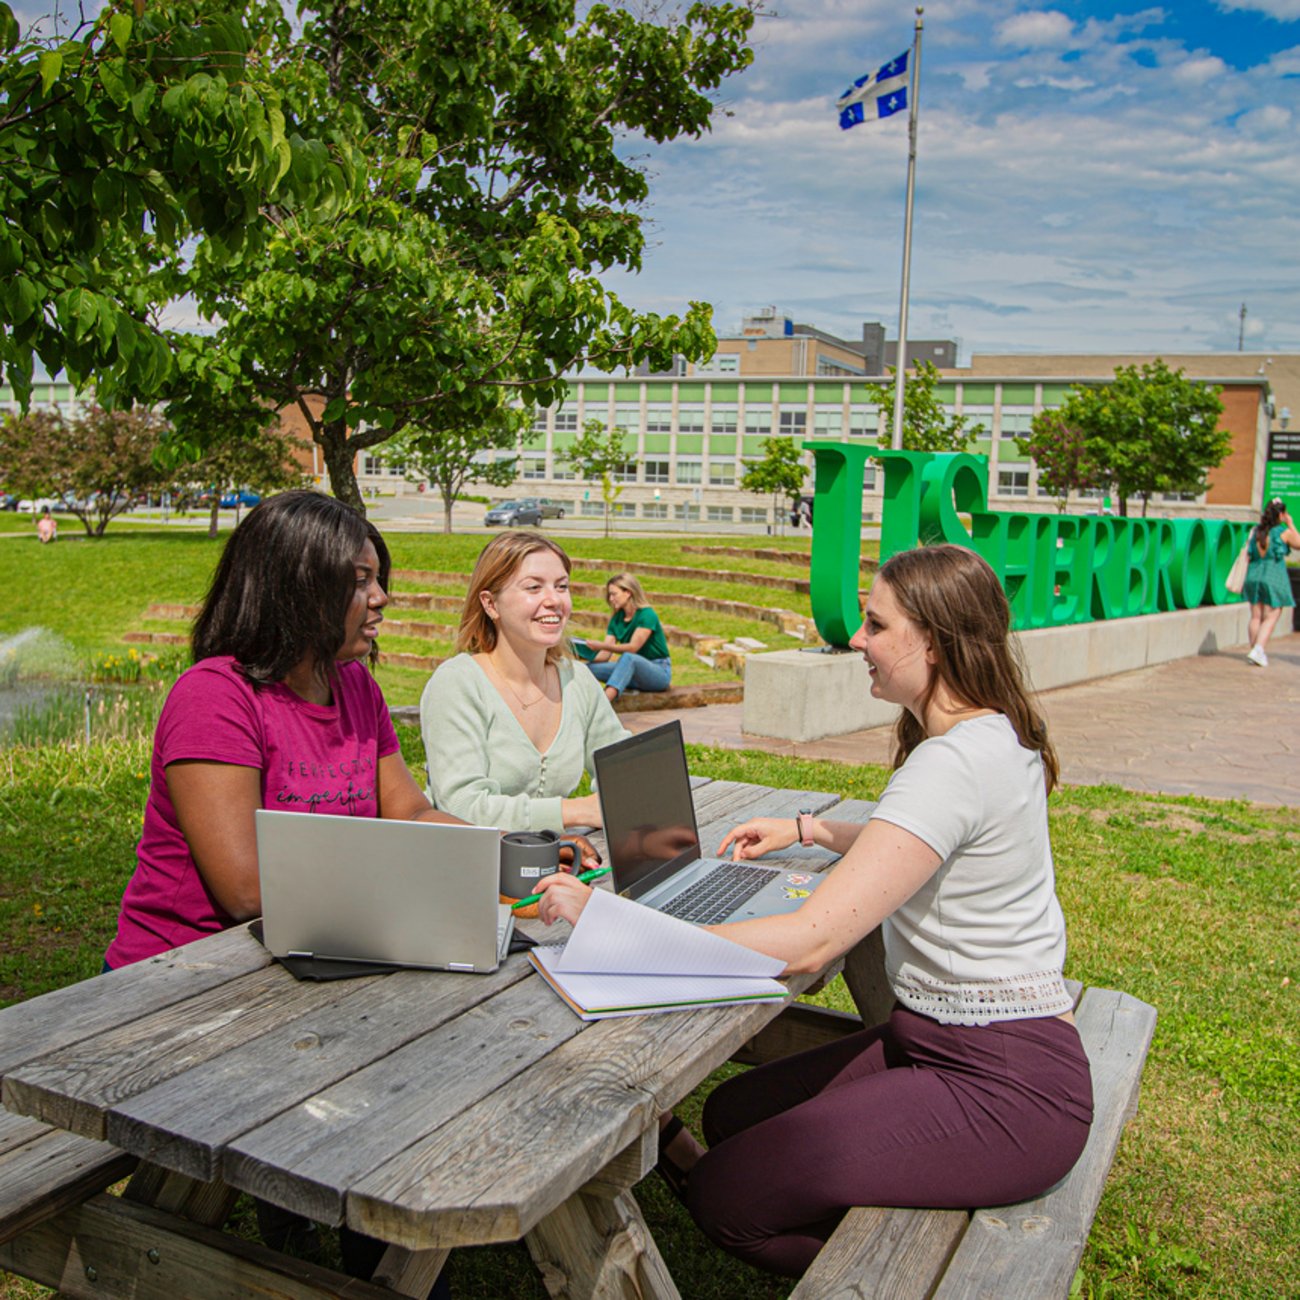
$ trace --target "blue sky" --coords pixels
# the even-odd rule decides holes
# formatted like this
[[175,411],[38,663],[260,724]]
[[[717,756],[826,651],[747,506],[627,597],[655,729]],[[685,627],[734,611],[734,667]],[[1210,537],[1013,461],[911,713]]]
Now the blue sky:
[[[963,361],[974,351],[1195,351],[1236,349],[1242,302],[1246,303],[1245,350],[1300,350],[1300,0],[1168,0],[1163,4],[1063,0],[1043,6],[1008,0],[933,0],[925,6],[909,334],[958,339]],[[619,295],[645,310],[678,311],[693,297],[713,302],[719,331],[732,331],[747,310],[766,305],[855,338],[864,319],[897,326],[907,140],[905,115],[840,132],[833,102],[846,85],[910,45],[914,6],[887,0],[775,0],[780,14],[758,21],[755,64],[723,88],[723,116],[705,138],[650,150],[652,242],[641,274],[608,277]]]

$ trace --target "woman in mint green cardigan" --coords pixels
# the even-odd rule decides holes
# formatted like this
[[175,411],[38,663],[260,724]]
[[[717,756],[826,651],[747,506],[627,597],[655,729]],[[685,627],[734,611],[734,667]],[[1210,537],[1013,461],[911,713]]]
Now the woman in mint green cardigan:
[[569,653],[566,629],[572,606],[569,584],[571,561],[559,546],[541,534],[513,531],[495,536],[481,552],[471,577],[457,637],[458,654],[437,668],[422,694],[421,724],[429,777],[428,794],[435,807],[471,823],[509,830],[561,830],[601,825],[597,795],[572,797],[584,774],[592,771],[592,752],[626,735],[600,685]]

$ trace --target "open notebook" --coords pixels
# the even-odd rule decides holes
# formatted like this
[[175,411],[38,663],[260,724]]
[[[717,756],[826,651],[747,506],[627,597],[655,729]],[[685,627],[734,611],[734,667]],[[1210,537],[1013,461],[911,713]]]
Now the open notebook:
[[633,901],[599,889],[594,891],[566,944],[537,947],[527,954],[539,973],[576,1013],[586,1020],[687,1008],[782,1000],[788,989],[774,978],[785,968],[782,961],[756,952],[686,922],[653,911]]

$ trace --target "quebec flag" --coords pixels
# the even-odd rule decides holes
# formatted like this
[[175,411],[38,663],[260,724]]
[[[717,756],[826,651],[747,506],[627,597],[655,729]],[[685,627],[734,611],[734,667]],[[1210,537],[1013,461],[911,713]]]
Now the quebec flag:
[[859,78],[842,94],[836,105],[840,112],[840,127],[846,130],[861,123],[885,118],[908,108],[908,64],[910,51],[905,51],[870,74]]

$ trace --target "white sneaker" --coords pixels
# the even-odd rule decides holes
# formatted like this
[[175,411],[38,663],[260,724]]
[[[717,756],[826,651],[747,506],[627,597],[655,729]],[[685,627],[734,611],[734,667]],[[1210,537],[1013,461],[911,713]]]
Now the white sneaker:
[[1268,661],[1265,651],[1259,646],[1252,646],[1246,657],[1248,661],[1256,666],[1263,667],[1268,667]]

